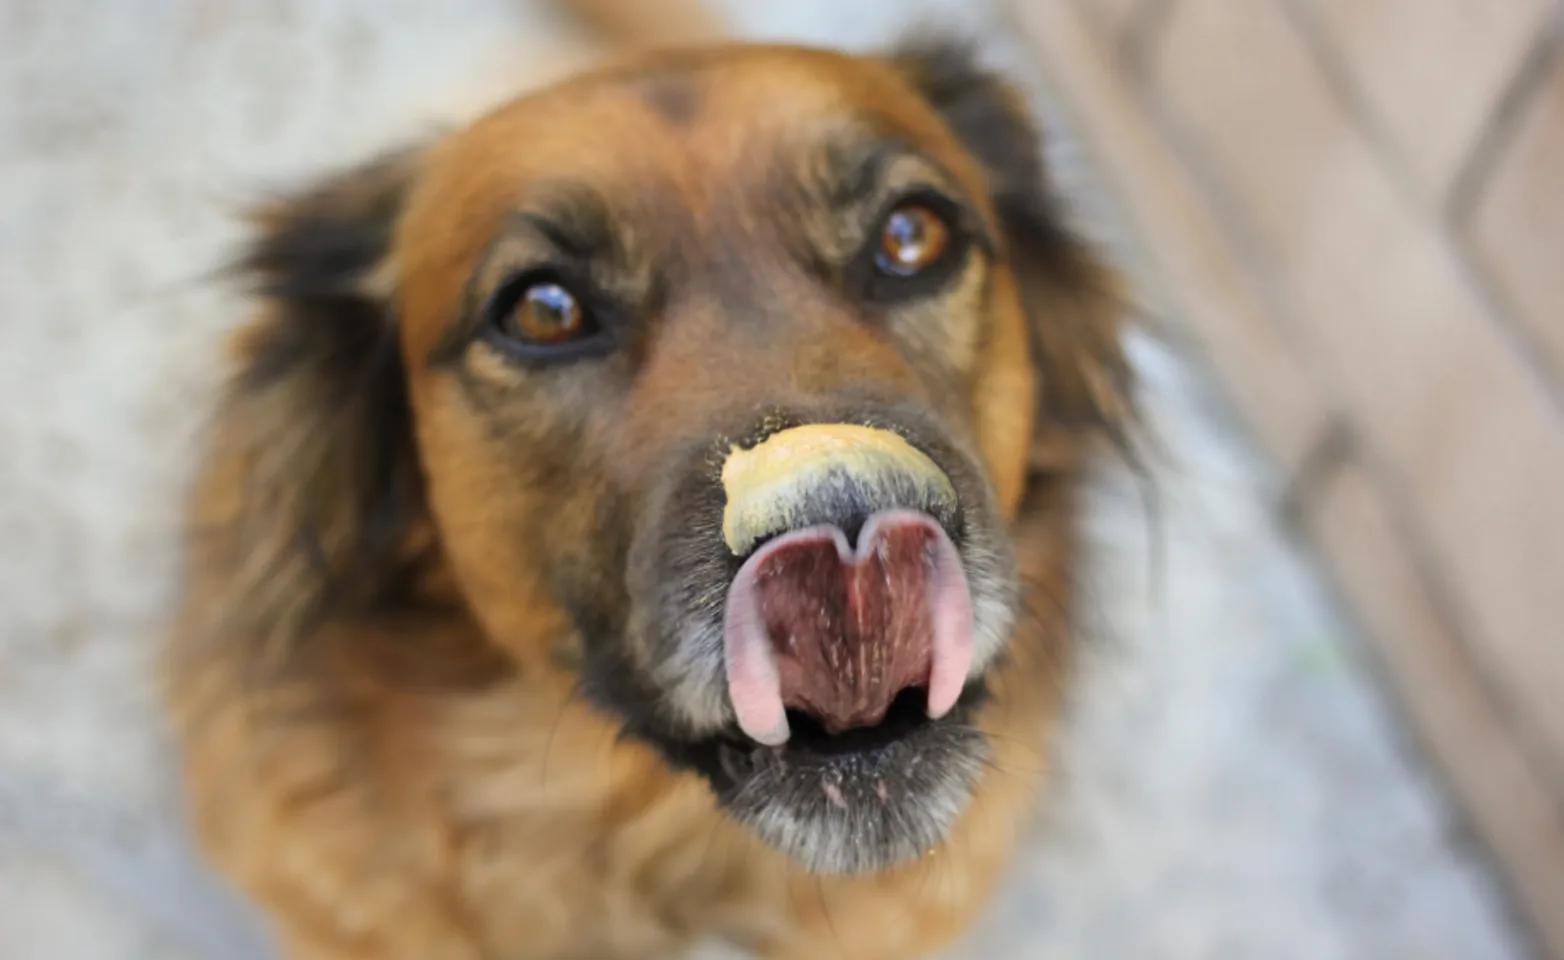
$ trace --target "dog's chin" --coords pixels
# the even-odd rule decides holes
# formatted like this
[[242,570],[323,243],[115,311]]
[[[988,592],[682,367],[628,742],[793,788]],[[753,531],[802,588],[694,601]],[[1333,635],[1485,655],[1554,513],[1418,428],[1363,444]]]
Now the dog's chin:
[[758,744],[736,731],[675,748],[708,781],[727,812],[806,870],[823,876],[883,871],[927,855],[946,839],[955,821],[967,807],[988,754],[987,739],[969,720],[985,694],[982,683],[973,683],[950,714],[933,721],[924,712],[925,692],[917,688],[902,692],[880,724],[831,735],[812,718],[789,711],[793,737],[779,747]]

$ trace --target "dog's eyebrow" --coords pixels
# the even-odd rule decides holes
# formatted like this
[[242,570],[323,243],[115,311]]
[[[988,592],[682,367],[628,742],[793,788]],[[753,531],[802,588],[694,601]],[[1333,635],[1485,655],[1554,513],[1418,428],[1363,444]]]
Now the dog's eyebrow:
[[985,254],[993,255],[997,249],[991,226],[961,188],[960,181],[944,163],[910,146],[903,140],[891,138],[868,142],[847,140],[828,145],[824,155],[828,179],[825,196],[828,204],[837,211],[854,211],[873,206],[883,200],[882,193],[890,168],[902,161],[914,162],[926,175],[927,186],[937,187],[962,212],[964,224]]
[[513,227],[535,233],[565,256],[578,260],[613,255],[616,245],[606,204],[595,194],[585,190],[570,190],[555,196],[535,209],[519,211],[510,218]]
[[875,199],[887,168],[897,159],[911,154],[904,144],[893,141],[879,141],[868,147],[841,147],[827,150],[827,164],[831,168],[833,188],[829,199],[834,207],[848,208],[866,205]]
[[828,148],[825,155],[829,179],[827,200],[835,209],[849,210],[869,205],[880,199],[880,194],[890,169],[899,162],[914,162],[932,177],[934,186],[960,194],[959,180],[945,164],[901,140],[892,138],[878,140],[868,143],[842,143]]

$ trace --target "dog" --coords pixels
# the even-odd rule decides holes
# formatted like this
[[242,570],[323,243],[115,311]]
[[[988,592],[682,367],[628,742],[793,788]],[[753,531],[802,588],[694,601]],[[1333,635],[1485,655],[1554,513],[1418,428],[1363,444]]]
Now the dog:
[[232,380],[215,413],[190,509],[186,594],[165,660],[167,706],[179,739],[195,828],[211,861],[265,912],[291,960],[670,957],[709,937],[773,958],[911,958],[939,948],[970,925],[998,880],[1044,784],[1051,737],[1070,681],[1081,496],[1096,453],[1123,442],[1137,415],[1120,339],[1125,297],[1119,275],[1066,223],[1024,97],[963,44],[920,37],[879,56],[724,41],[633,51],[502,105],[455,131],[339,172],[255,213],[253,241],[238,263],[257,308],[235,339]]

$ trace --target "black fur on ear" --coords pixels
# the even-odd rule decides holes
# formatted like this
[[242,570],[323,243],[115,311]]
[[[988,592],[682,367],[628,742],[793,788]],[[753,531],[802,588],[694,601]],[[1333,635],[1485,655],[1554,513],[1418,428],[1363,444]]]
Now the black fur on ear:
[[256,212],[257,236],[231,269],[259,301],[258,315],[237,335],[237,367],[212,425],[205,467],[195,501],[191,547],[190,628],[215,639],[251,643],[274,666],[292,658],[305,635],[325,621],[367,614],[404,604],[434,548],[425,506],[392,302],[396,285],[389,262],[392,234],[420,154],[407,150],[342,173]]
[[1102,433],[1127,452],[1134,411],[1132,376],[1121,344],[1121,328],[1129,311],[1121,280],[1082,237],[1071,230],[1044,163],[1041,137],[1024,96],[1009,82],[981,65],[971,41],[920,35],[905,40],[890,59],[943,119],[948,128],[986,170],[993,205],[1002,221],[1004,252],[1017,278],[1029,322],[1030,343],[1039,378],[1037,457],[1072,456],[1083,434]]

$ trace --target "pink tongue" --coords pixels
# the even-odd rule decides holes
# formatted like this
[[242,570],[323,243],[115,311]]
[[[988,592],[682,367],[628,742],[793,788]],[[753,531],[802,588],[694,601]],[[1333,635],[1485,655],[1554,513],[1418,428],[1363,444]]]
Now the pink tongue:
[[741,728],[756,741],[776,745],[788,740],[787,707],[813,715],[832,733],[880,722],[897,694],[912,686],[928,687],[927,713],[935,719],[949,711],[962,691],[971,658],[972,605],[959,558],[944,529],[924,514],[901,510],[876,513],[866,522],[854,551],[841,530],[829,524],[795,531],[767,543],[745,562],[728,591],[725,648],[730,693]]

